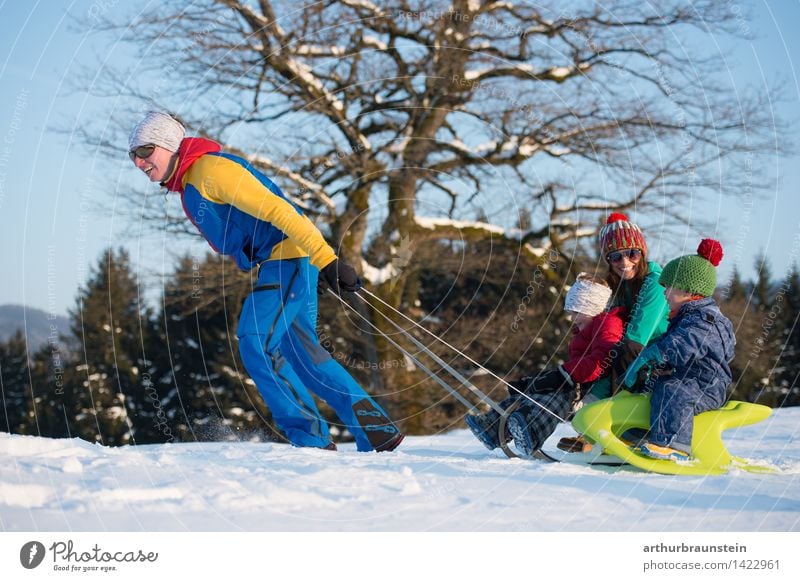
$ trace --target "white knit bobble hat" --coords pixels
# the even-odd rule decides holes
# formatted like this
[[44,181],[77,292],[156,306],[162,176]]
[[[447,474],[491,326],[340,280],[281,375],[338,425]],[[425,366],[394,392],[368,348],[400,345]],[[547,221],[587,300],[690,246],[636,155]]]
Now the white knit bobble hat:
[[580,273],[568,292],[565,299],[565,310],[579,313],[594,317],[605,310],[611,297],[612,293],[611,289],[607,286],[593,282],[589,278],[591,276],[585,273]]
[[173,117],[163,112],[151,111],[133,129],[129,138],[129,152],[141,146],[150,144],[159,146],[171,152],[177,152],[185,135],[185,127]]

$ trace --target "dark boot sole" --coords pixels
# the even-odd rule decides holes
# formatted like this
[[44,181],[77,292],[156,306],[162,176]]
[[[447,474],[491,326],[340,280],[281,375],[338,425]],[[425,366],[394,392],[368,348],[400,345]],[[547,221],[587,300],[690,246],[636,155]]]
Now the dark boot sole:
[[395,450],[401,443],[404,439],[404,434],[398,433],[395,437],[390,440],[385,444],[376,449],[376,452],[390,452]]

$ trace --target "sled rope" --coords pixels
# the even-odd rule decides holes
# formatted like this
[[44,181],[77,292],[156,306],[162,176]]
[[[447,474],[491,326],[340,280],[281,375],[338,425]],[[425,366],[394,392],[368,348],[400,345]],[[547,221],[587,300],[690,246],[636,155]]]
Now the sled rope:
[[[425,352],[465,386],[478,396],[502,416],[505,412],[500,406],[479,389],[434,354],[405,329],[401,327],[386,314],[367,301],[360,293],[363,292],[378,301],[387,308],[430,336],[480,369],[487,373],[530,402],[557,419],[561,422],[568,421],[552,411],[548,408],[497,375],[489,369],[479,363],[457,348],[430,331],[367,289],[363,287],[355,295],[362,301],[370,306],[387,320],[402,334],[414,343],[417,347]],[[375,329],[384,337],[390,339],[379,329]],[[340,301],[345,302],[337,295]]]
[[[380,314],[400,333],[408,339],[419,349],[425,353],[445,370],[485,403],[499,413],[503,413],[502,408],[460,373],[453,368],[424,345],[417,339],[385,314],[375,309]],[[359,299],[368,305],[371,306],[367,300],[359,296]],[[475,410],[475,405],[470,407]],[[383,337],[387,336],[382,332]]]
[[[353,312],[372,328],[406,356],[408,357],[430,377],[438,383],[461,403],[467,407],[472,412],[480,413],[477,408],[423,363],[417,357],[402,346],[393,339],[384,333],[370,321],[333,291],[329,289],[327,290],[340,301],[344,305]],[[483,394],[486,399],[481,399],[494,407],[500,407]]]

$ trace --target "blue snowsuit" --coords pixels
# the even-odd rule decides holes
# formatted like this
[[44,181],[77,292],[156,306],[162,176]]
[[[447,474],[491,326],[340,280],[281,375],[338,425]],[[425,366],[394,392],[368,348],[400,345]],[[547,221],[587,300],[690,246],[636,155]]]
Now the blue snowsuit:
[[654,344],[660,354],[660,363],[644,390],[651,390],[651,426],[648,438],[654,444],[688,452],[691,448],[694,416],[702,412],[720,408],[724,403],[733,378],[729,365],[734,356],[735,338],[731,322],[722,314],[713,298],[709,297],[684,304],[670,321],[666,333]]
[[331,443],[329,428],[316,407],[311,391],[328,403],[355,438],[359,452],[380,449],[399,433],[386,413],[319,344],[316,331],[318,270],[336,259],[336,255],[313,224],[287,199],[276,185],[242,158],[221,152],[218,144],[204,139],[186,138],[180,145],[177,168],[163,185],[172,191],[180,192],[185,212],[215,251],[231,256],[243,271],[258,269],[257,281],[242,308],[237,331],[242,361],[268,406],[278,427],[293,445],[325,448]]

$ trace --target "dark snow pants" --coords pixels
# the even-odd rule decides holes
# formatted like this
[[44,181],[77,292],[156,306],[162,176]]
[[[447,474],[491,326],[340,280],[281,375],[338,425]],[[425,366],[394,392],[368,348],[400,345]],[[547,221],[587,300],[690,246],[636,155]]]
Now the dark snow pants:
[[[499,404],[503,409],[507,409],[518,400],[522,403],[516,411],[523,413],[526,418],[527,427],[534,445],[533,450],[540,449],[548,438],[552,435],[560,422],[558,418],[541,407],[531,402],[528,398],[521,395],[515,395],[502,400]],[[571,411],[576,394],[575,389],[563,389],[550,393],[532,393],[529,397],[561,418],[566,419]],[[496,411],[490,410],[488,417],[499,420],[500,416]]]

